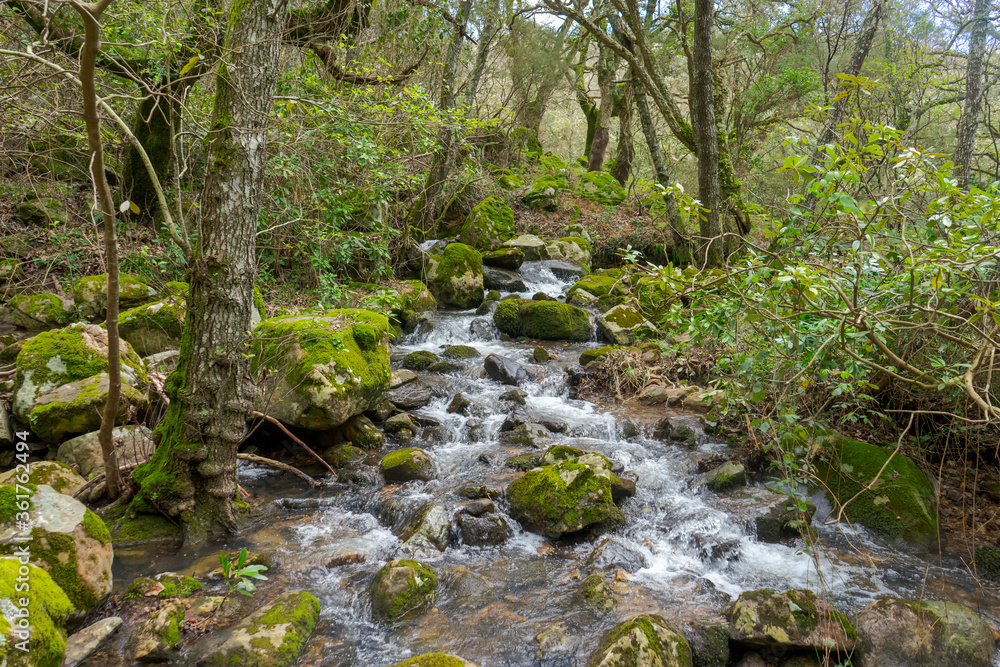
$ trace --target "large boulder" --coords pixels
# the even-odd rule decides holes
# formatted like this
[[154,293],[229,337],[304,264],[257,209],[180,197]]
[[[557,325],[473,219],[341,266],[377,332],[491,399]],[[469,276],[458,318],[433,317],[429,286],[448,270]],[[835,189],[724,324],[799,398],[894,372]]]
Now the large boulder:
[[396,281],[390,284],[396,292],[399,299],[399,310],[419,312],[437,310],[437,302],[427,286],[421,280],[407,280],[405,281]]
[[[33,564],[47,571],[54,581],[67,595],[74,608],[73,617],[80,620],[99,604],[111,592],[113,551],[110,535],[103,521],[76,499],[58,492],[46,485],[1,485],[0,490],[0,555],[12,555],[25,546]],[[26,521],[15,525],[13,520],[17,512],[15,501],[18,494],[27,495],[30,508]],[[32,537],[25,542],[20,539],[25,533]]]
[[497,290],[503,292],[523,292],[527,291],[527,287],[521,278],[516,274],[494,268],[484,267],[484,288],[490,290]]
[[616,345],[628,346],[636,342],[641,335],[650,335],[656,331],[656,327],[644,317],[635,302],[629,302],[615,307],[596,317],[597,326],[604,338]]
[[63,591],[45,570],[32,564],[22,565],[17,558],[0,557],[0,663],[8,667],[59,667],[64,657],[67,639],[64,625],[75,608]]
[[264,320],[255,329],[252,347],[254,373],[259,377],[271,376],[258,399],[258,409],[290,425],[313,430],[326,430],[340,425],[353,416],[376,407],[389,389],[390,375],[388,338],[393,330],[384,315],[358,309],[342,309],[315,316],[291,316]]
[[590,267],[591,263],[591,244],[583,238],[575,237],[565,237],[556,240],[547,246],[547,251],[550,258],[568,260],[584,267]]
[[591,171],[582,175],[578,189],[578,194],[583,197],[607,205],[617,205],[625,200],[625,189],[610,173],[602,171]]
[[583,290],[595,297],[624,294],[623,280],[621,276],[614,273],[610,273],[605,271],[584,276],[577,281],[567,292],[567,297],[571,297],[577,290]]
[[862,610],[857,619],[858,631],[862,640],[863,665],[906,665],[916,667],[986,667],[994,665],[996,648],[991,627],[972,610],[959,603],[888,598],[879,600]]
[[244,667],[288,667],[296,663],[312,634],[319,619],[321,605],[316,597],[305,591],[288,591],[228,629],[208,635],[193,651],[198,657],[197,664],[206,667],[227,667],[231,665],[240,665]]
[[818,431],[807,435],[802,433],[798,435],[820,451],[816,466],[817,477],[823,482],[836,509],[840,509],[841,503],[848,503],[843,513],[850,521],[891,539],[904,539],[929,548],[937,543],[937,502],[930,480],[911,460],[902,454],[874,445],[849,439],[831,431]]
[[386,481],[393,482],[402,482],[418,480],[427,481],[434,478],[434,462],[424,450],[417,448],[404,448],[386,454],[379,463]]
[[138,306],[121,313],[119,320],[119,328],[122,338],[129,342],[142,358],[166,351],[179,348],[186,315],[186,301],[184,295],[173,295],[162,300]]
[[499,330],[512,336],[525,336],[536,339],[587,341],[591,336],[591,325],[589,316],[586,311],[568,304],[552,301],[541,301],[518,299],[510,299],[499,302],[493,316],[494,322]]
[[[104,472],[103,456],[98,436],[100,431],[94,431],[63,442],[56,451],[56,460],[72,468],[85,478],[90,479]],[[120,426],[112,430],[112,438],[116,445],[119,466],[136,465],[144,461],[151,455],[155,447],[150,429],[141,425]]]
[[514,249],[521,251],[524,261],[536,261],[549,258],[545,242],[537,236],[529,234],[523,234],[504,243],[503,247]]
[[[106,317],[107,307],[107,273],[98,275],[82,277],[75,282],[73,287],[74,301],[82,318],[94,321],[102,320]],[[119,307],[123,311],[154,301],[159,297],[156,290],[137,277],[126,274],[121,274],[119,283]]]
[[483,280],[482,256],[474,247],[460,243],[452,243],[447,245],[441,255],[429,255],[427,271],[428,286],[440,305],[463,309],[476,308],[483,300],[484,295]]
[[510,271],[517,271],[521,266],[525,259],[524,253],[520,248],[510,247],[503,247],[496,250],[490,251],[483,253],[483,261],[484,265]]
[[506,357],[494,354],[489,354],[484,361],[484,365],[487,375],[502,384],[509,385],[518,385],[529,380],[530,376],[526,368],[518,362]]
[[39,293],[28,295],[17,295],[11,298],[8,304],[8,317],[11,324],[23,328],[34,331],[42,331],[64,326],[74,320],[77,314],[72,303],[53,293]]
[[18,483],[49,486],[59,493],[71,496],[87,482],[71,468],[65,464],[54,461],[36,461],[28,464],[28,471],[26,476],[16,468],[0,474],[0,485],[14,485]]
[[692,654],[689,644],[682,634],[662,617],[657,615],[638,615],[610,631],[588,663],[588,667],[693,667]]
[[552,448],[543,457],[541,467],[532,469],[510,484],[506,493],[510,508],[510,514],[527,529],[554,538],[577,531],[594,524],[616,524],[624,521],[624,516],[615,504],[612,495],[613,478],[617,477],[611,470],[611,461],[598,454]]
[[459,234],[459,242],[481,249],[489,249],[494,246],[517,236],[514,220],[513,209],[496,196],[491,196],[478,203],[468,214]]
[[438,581],[437,577],[432,569],[414,560],[406,559],[396,559],[386,564],[376,575],[371,585],[372,611],[376,618],[392,621],[396,620],[409,613],[428,608],[435,598]]
[[[109,386],[107,373],[108,332],[99,326],[81,324],[39,334],[25,343],[18,357],[13,407],[14,415],[42,440],[55,442],[99,429]],[[120,346],[122,369],[122,398],[118,418],[123,420],[130,411],[144,409],[149,402],[145,394],[148,382],[143,362],[126,341],[122,340]]]
[[831,649],[846,653],[853,651],[858,644],[858,633],[847,618],[810,590],[792,590],[780,593],[770,590],[744,591],[726,611],[730,626],[730,637],[732,641],[753,647],[825,651]]

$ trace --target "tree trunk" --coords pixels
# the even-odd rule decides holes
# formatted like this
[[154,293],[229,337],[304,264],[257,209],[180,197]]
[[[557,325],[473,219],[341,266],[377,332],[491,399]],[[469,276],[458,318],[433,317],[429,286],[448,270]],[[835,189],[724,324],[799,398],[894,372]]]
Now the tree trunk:
[[615,104],[619,123],[619,131],[618,144],[613,175],[620,184],[625,186],[629,178],[635,153],[632,126],[632,106],[634,81],[619,85],[620,94],[616,96]]
[[719,166],[718,138],[715,115],[714,78],[712,55],[712,38],[714,18],[714,6],[711,0],[695,0],[692,97],[692,115],[695,120],[698,151],[698,167],[699,197],[704,210],[701,214],[699,223],[702,247],[699,252],[699,261],[707,267],[720,267],[723,262],[723,241],[720,237],[719,211],[720,195],[718,174]]
[[973,153],[982,99],[983,60],[985,51],[987,29],[989,24],[990,0],[976,0],[971,28],[969,55],[967,63],[965,100],[962,114],[958,123],[956,147],[953,158],[954,166],[953,174],[962,190],[968,190]]
[[500,28],[499,15],[499,0],[490,0],[485,9],[486,15],[483,29],[480,35],[476,59],[466,92],[465,99],[465,105],[469,108],[473,107],[480,82],[486,66],[491,45]]
[[614,103],[611,88],[615,72],[615,59],[613,53],[605,47],[601,46],[597,74],[601,97],[597,127],[589,154],[588,165],[588,171],[598,171],[602,170],[607,148],[610,140],[609,124]]
[[585,81],[586,67],[586,59],[589,41],[581,38],[579,50],[579,60],[575,69],[576,87],[576,97],[587,124],[587,128],[583,155],[589,157],[592,147],[599,120],[599,106],[595,105],[588,94]]
[[[173,164],[173,123],[180,115],[179,101],[175,97],[175,91],[164,81],[159,88],[142,99],[132,124],[132,131],[143,147],[153,164],[158,181],[166,187]],[[122,175],[123,179],[122,189],[126,197],[140,208],[142,214],[150,217],[157,207],[157,195],[151,178],[137,150],[130,146],[127,153]]]
[[80,55],[80,73],[85,121],[91,158],[90,162],[92,182],[102,209],[104,228],[104,245],[107,277],[106,296],[106,324],[108,335],[108,396],[103,410],[99,438],[106,477],[107,494],[113,501],[121,495],[121,478],[112,434],[118,414],[121,391],[121,361],[118,325],[119,301],[119,265],[114,201],[105,173],[95,79],[96,61],[101,49],[101,36],[100,16],[111,0],[102,0],[102,2],[75,6],[85,25],[85,39]]
[[187,315],[178,366],[167,380],[166,391],[171,401],[166,416],[157,431],[158,445],[152,460],[134,473],[141,490],[132,507],[139,511],[158,511],[182,523],[186,542],[197,542],[209,535],[232,532],[237,524],[233,503],[237,488],[236,450],[244,438],[255,390],[245,346],[250,325],[255,271],[255,242],[266,157],[269,119],[279,68],[281,37],[286,3],[282,0],[237,0],[230,9],[229,27],[217,76],[213,123],[208,138],[208,157],[197,252],[191,265]]
[[[424,189],[414,208],[412,219],[422,231],[430,232],[437,218],[437,208],[453,158],[455,147],[454,131],[446,119],[439,133],[438,146],[429,169]],[[463,0],[459,10],[458,22],[448,49],[443,75],[440,105],[442,112],[446,112],[454,106],[455,98],[455,83],[459,58],[472,0]]]

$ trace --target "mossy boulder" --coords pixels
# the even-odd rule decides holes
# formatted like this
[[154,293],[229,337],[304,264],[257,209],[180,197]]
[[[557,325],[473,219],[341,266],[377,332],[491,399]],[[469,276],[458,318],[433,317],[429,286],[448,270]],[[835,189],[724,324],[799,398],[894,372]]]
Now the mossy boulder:
[[385,444],[385,436],[368,417],[359,414],[351,417],[342,424],[334,428],[329,434],[333,442],[351,443],[356,446],[366,449],[378,449]]
[[509,169],[501,169],[496,175],[496,183],[506,190],[515,190],[523,188],[525,184],[523,178]]
[[[106,300],[107,284],[107,273],[98,275],[82,277],[75,282],[73,287],[74,301],[82,317],[92,321],[103,320],[106,316],[107,304]],[[139,278],[128,274],[121,274],[119,282],[119,308],[123,311],[154,301],[159,297],[157,291]]]
[[130,343],[142,358],[170,350],[179,349],[186,316],[186,301],[184,295],[177,295],[158,301],[138,306],[122,312],[119,318],[119,329],[121,337]]
[[525,336],[538,339],[584,341],[589,340],[591,336],[591,328],[590,319],[586,311],[568,304],[551,301],[540,301],[519,299],[501,300],[493,314],[494,323],[500,331],[512,336]]
[[21,268],[21,263],[16,259],[5,259],[0,261],[0,286],[9,282],[20,279],[23,275]]
[[397,482],[403,482],[416,480],[427,481],[434,478],[434,462],[424,450],[417,448],[405,448],[387,453],[379,463],[386,481]]
[[68,220],[69,216],[67,208],[60,200],[50,197],[45,197],[20,204],[17,208],[17,216],[25,223],[40,226],[61,226]]
[[395,435],[403,431],[409,431],[411,436],[417,432],[417,426],[407,413],[403,412],[392,416],[384,422],[384,428],[385,432]]
[[436,310],[438,305],[433,295],[426,285],[420,280],[394,281],[391,286],[396,292],[399,298],[399,310],[404,311],[422,312]]
[[579,361],[579,365],[586,367],[593,363],[602,361],[607,355],[617,349],[613,346],[602,346],[585,350],[580,354]]
[[459,242],[480,249],[487,249],[517,236],[514,220],[513,209],[496,196],[490,196],[479,203],[469,212],[459,234]]
[[693,667],[692,654],[689,644],[682,634],[662,617],[657,615],[640,615],[634,617],[610,631],[588,663],[588,667]]
[[621,283],[623,283],[621,276],[611,275],[604,273],[595,273],[580,278],[567,292],[567,298],[571,297],[577,290],[583,290],[595,297],[600,297],[612,295],[620,295],[624,294],[624,288]]
[[274,371],[258,399],[258,409],[290,425],[313,430],[326,430],[341,425],[352,416],[374,408],[381,402],[389,388],[390,374],[388,338],[393,333],[389,321],[382,315],[361,309],[342,309],[315,316],[294,316],[273,318],[262,321],[255,329],[251,350],[254,355],[253,372],[260,378]]
[[1000,549],[995,546],[982,546],[975,550],[974,558],[976,567],[976,572],[979,577],[989,579],[1000,579]]
[[854,650],[858,643],[858,633],[847,618],[810,590],[791,590],[780,593],[771,590],[764,589],[743,592],[727,610],[726,615],[730,625],[730,639],[744,645],[760,648],[770,647],[774,648],[824,651],[831,650],[848,653]]
[[577,590],[577,596],[584,605],[595,612],[601,613],[613,611],[617,605],[612,587],[608,584],[603,575],[595,573],[582,580]]
[[512,247],[505,247],[483,253],[483,265],[510,271],[517,271],[523,263],[525,259],[525,254],[520,248]]
[[616,205],[623,202],[626,195],[624,187],[609,173],[602,171],[592,171],[582,174],[578,188],[578,194],[582,197],[608,205]]
[[522,234],[515,238],[508,241],[502,245],[506,248],[520,250],[523,255],[525,261],[536,261],[548,259],[548,253],[545,242],[537,236],[530,234]]
[[[36,461],[28,464],[27,484],[37,485],[47,485],[62,494],[71,496],[87,482],[70,467],[56,461]],[[20,479],[23,484],[23,475],[15,468],[0,475],[0,485],[15,485]]]
[[13,296],[8,303],[8,315],[10,323],[19,327],[34,331],[43,331],[64,326],[74,320],[78,314],[72,303],[53,293],[38,293],[29,295],[25,294]]
[[390,667],[478,667],[476,664],[449,653],[435,652],[417,656],[389,666]]
[[533,209],[552,212],[557,210],[559,205],[559,193],[567,188],[568,180],[565,175],[548,173],[540,176],[534,181],[528,190],[522,197],[522,202]]
[[210,635],[192,650],[198,657],[198,664],[207,667],[230,667],[234,665],[245,667],[288,667],[298,662],[299,658],[318,622],[321,609],[320,601],[307,591],[288,591],[230,628]]
[[29,162],[31,168],[57,180],[72,181],[88,181],[90,177],[90,155],[85,139],[77,135],[48,128],[43,135],[29,138],[28,145],[31,156]]
[[395,621],[410,613],[425,609],[433,602],[438,584],[437,576],[432,569],[413,559],[396,559],[386,564],[376,575],[371,585],[372,610],[375,618],[390,621]]
[[440,305],[463,309],[476,308],[483,300],[484,293],[483,280],[482,256],[474,247],[461,243],[449,243],[441,255],[428,255],[427,284]]
[[452,359],[466,359],[479,357],[480,355],[479,351],[473,347],[465,345],[453,345],[443,349],[442,356]]
[[183,605],[175,602],[163,605],[133,631],[126,643],[125,650],[135,660],[141,662],[163,662],[178,658],[177,646],[183,641],[181,633],[185,621]]
[[860,612],[857,621],[858,631],[862,639],[861,649],[864,665],[905,665],[917,667],[988,667],[995,664],[996,648],[991,627],[971,609],[961,604],[949,602],[887,598],[876,601]]
[[845,515],[850,520],[890,539],[904,539],[929,548],[937,542],[937,504],[932,485],[926,474],[922,471],[906,456],[878,446],[845,438],[832,431],[817,431],[813,433],[792,436],[808,441],[821,448],[821,457],[816,464],[817,477],[824,484],[835,507],[839,510],[840,504],[852,500],[845,509]]
[[527,529],[554,538],[597,524],[615,525],[624,522],[624,516],[615,504],[612,495],[612,476],[610,461],[599,455],[586,453],[582,456],[560,459],[551,464],[532,469],[510,484],[506,494],[510,507],[510,514]]
[[426,369],[430,366],[439,361],[439,357],[435,353],[425,350],[419,350],[408,354],[403,358],[402,365],[405,369],[417,371]]
[[[66,438],[96,430],[100,427],[101,415],[108,391],[107,361],[108,339],[106,330],[96,325],[75,325],[61,329],[41,333],[24,344],[18,357],[13,406],[15,417],[30,428],[39,438],[48,442],[58,442]],[[148,382],[143,362],[126,341],[120,341],[123,386],[119,419],[124,420],[131,410],[143,410],[148,403],[145,392]]]
[[555,240],[547,246],[547,251],[550,258],[555,259],[563,259],[571,261],[584,267],[589,271],[591,260],[590,243],[582,238],[565,237]]
[[[103,521],[79,501],[46,485],[32,486],[1,485],[0,490],[0,524],[7,527],[0,527],[0,555],[12,555],[21,547],[27,547],[33,564],[45,570],[65,593],[74,607],[73,618],[80,620],[100,603],[111,592],[113,551],[109,532]],[[30,509],[25,524],[17,528],[13,521],[17,511],[14,498],[26,488],[29,490]],[[20,542],[19,536],[30,533],[31,540]]]
[[737,462],[729,461],[708,473],[706,480],[706,486],[711,490],[717,493],[723,493],[742,486],[746,486],[746,472],[744,466]]
[[656,332],[656,327],[644,317],[636,302],[632,301],[614,307],[595,318],[599,330],[604,338],[613,344],[626,346],[631,345],[644,336],[650,336]]
[[[76,471],[87,480],[104,473],[104,463],[97,430],[62,442],[56,451],[56,460]],[[152,433],[146,426],[140,425],[115,427],[112,432],[112,437],[117,447],[117,457],[119,465],[136,465],[152,454],[155,446],[152,440]]]
[[[16,558],[0,556],[0,663],[8,667],[59,667],[64,659],[67,636],[64,626],[74,608],[64,591],[56,584],[46,570],[31,564],[22,566]],[[26,623],[30,624],[30,632],[25,633],[21,625],[22,614]],[[27,584],[27,591],[19,584]]]

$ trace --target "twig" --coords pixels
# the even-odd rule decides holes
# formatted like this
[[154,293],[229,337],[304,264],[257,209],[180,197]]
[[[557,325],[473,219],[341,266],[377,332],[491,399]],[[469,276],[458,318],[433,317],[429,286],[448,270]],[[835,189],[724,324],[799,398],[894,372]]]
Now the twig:
[[322,488],[324,483],[311,477],[300,470],[288,464],[275,460],[248,453],[238,453],[236,458],[260,465],[266,466],[292,474],[300,478],[312,486],[318,488]]
[[283,424],[273,417],[254,410],[251,414],[255,417],[264,419],[274,424],[289,437],[295,442],[301,446],[314,457],[332,474],[336,477],[336,471],[321,457],[303,441],[288,430]]

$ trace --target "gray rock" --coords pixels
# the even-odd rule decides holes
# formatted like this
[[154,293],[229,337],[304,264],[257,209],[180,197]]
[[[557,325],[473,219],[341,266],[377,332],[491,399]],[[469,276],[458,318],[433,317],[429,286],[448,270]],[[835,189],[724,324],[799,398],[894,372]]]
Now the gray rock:
[[489,267],[484,267],[484,289],[494,289],[504,292],[524,292],[528,290],[522,279],[513,273]]
[[447,413],[467,415],[468,413],[468,409],[471,405],[471,401],[461,393],[457,393],[453,398],[447,409]]
[[503,384],[510,385],[517,385],[529,380],[530,376],[527,370],[519,363],[509,358],[494,354],[491,354],[485,358],[484,366],[488,375],[493,379]]
[[405,409],[413,409],[423,407],[429,404],[433,398],[433,393],[430,387],[426,384],[420,381],[414,381],[402,385],[390,390],[386,395],[389,401],[400,408]]
[[543,266],[551,270],[555,276],[561,280],[577,279],[589,273],[586,267],[574,261],[567,259],[551,259],[540,262]]
[[502,544],[509,538],[512,532],[506,521],[501,515],[494,513],[487,513],[480,516],[473,516],[469,514],[459,514],[458,519],[458,525],[463,543],[470,546],[490,546]]
[[649,566],[648,560],[642,552],[613,538],[605,538],[594,550],[588,558],[589,565],[599,571],[608,571],[612,572],[620,569],[630,573],[634,573]]
[[122,624],[122,619],[118,617],[107,617],[69,636],[67,640],[65,658],[59,667],[76,667],[86,661]]
[[706,484],[708,488],[717,493],[722,493],[738,487],[746,485],[746,474],[744,466],[738,462],[730,461],[708,473],[706,480]]
[[656,332],[656,327],[643,316],[637,303],[635,301],[619,305],[596,317],[596,321],[598,328],[604,337],[613,344],[625,346],[633,344],[641,332]]

